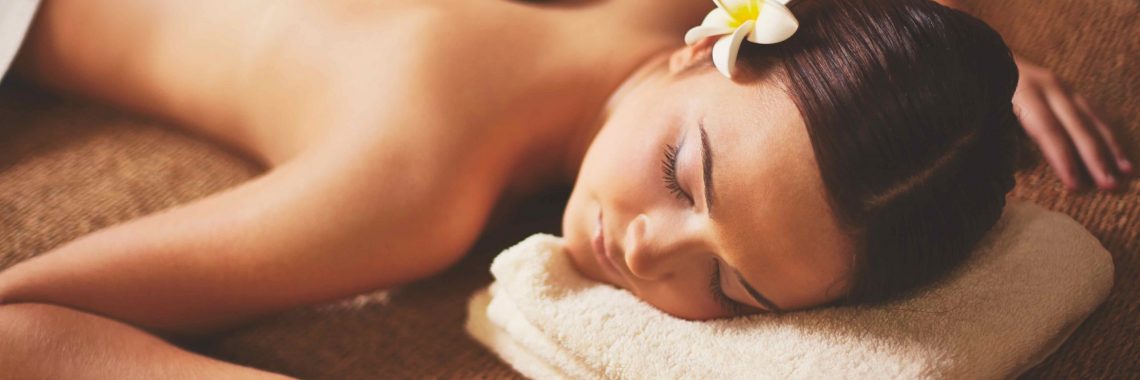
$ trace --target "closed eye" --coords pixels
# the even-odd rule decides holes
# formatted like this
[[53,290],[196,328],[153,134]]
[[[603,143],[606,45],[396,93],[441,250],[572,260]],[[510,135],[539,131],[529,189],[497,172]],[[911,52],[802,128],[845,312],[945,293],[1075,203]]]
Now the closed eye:
[[690,205],[695,205],[695,201],[691,195],[683,189],[679,182],[677,174],[677,159],[680,145],[666,145],[664,152],[664,157],[662,161],[663,178],[666,188],[679,199],[689,202]]

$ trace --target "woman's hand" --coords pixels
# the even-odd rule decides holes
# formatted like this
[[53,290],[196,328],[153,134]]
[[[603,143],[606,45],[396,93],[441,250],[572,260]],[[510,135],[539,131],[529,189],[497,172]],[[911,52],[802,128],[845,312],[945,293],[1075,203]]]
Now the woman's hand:
[[1133,166],[1127,159],[1112,129],[1100,119],[1081,95],[1074,93],[1048,69],[1029,62],[1015,54],[1015,59],[1020,71],[1020,80],[1013,99],[1014,107],[1028,135],[1038,144],[1045,158],[1067,188],[1074,190],[1084,185],[1090,177],[1099,189],[1112,190],[1122,187],[1126,178],[1133,173]]

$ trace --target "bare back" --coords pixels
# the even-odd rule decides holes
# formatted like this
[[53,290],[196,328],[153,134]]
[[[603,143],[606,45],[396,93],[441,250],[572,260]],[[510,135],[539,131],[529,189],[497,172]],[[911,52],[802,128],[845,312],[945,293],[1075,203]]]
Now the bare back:
[[[570,128],[598,110],[607,95],[651,53],[679,43],[679,36],[709,3],[697,0],[665,9],[652,0],[618,1],[477,2],[386,0],[348,0],[329,2],[245,0],[228,6],[167,1],[144,5],[125,3],[111,7],[71,2],[64,5],[49,2],[46,7],[73,14],[39,22],[33,41],[23,60],[23,68],[44,83],[163,117],[241,149],[272,166],[283,163],[332,130],[408,128],[401,119],[414,119],[417,129],[441,128],[449,134],[467,130],[500,131],[526,123],[522,132],[539,128]],[[95,41],[82,35],[103,36]],[[469,145],[471,136],[460,136]]]

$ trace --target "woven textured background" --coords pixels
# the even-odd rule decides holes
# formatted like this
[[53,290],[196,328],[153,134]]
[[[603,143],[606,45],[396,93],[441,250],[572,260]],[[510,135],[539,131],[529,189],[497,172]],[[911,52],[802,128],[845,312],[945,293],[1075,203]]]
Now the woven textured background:
[[[983,19],[1000,32],[1014,51],[1053,70],[1093,103],[1100,106],[1107,122],[1119,128],[1131,161],[1135,163],[1140,154],[1140,44],[1140,0],[1049,1],[1029,0],[976,0],[967,2],[971,13]],[[1013,195],[1070,215],[1089,229],[1113,255],[1116,268],[1114,288],[1107,300],[1057,353],[1026,376],[1036,378],[1040,377],[1078,379],[1140,377],[1140,184],[1135,182],[1123,193],[1067,193],[1045,165],[1039,165],[1034,169],[1020,175]]]
[[[91,231],[210,194],[257,176],[264,169],[220,147],[159,124],[77,100],[64,99],[11,82],[0,88],[0,270]],[[281,314],[199,343],[190,348],[218,358],[306,378],[510,378],[518,375],[464,335],[466,297],[489,282],[488,263],[497,252],[533,232],[557,232],[564,193],[552,193],[497,212],[490,229],[463,262],[440,276],[391,292],[379,292]],[[1104,111],[1107,120],[1119,129],[1134,162],[1140,162],[1140,105],[1137,101],[1140,90],[1140,2],[1133,0],[1094,0],[1083,2],[1060,0],[967,1],[967,8],[1002,32],[1015,51],[1054,70]],[[1072,215],[1102,241],[1116,259],[1116,284],[1109,298],[1055,355],[1026,376],[1033,378],[1110,378],[1140,376],[1140,185],[1134,183],[1123,193],[1067,193],[1043,163],[1020,174],[1014,196]]]

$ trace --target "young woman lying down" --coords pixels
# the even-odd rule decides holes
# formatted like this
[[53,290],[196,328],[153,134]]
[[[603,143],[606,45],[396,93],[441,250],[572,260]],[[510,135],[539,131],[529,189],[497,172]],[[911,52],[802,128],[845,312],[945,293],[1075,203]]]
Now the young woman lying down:
[[679,318],[700,319],[888,300],[928,283],[956,266],[999,217],[1012,179],[1018,136],[1024,126],[1068,185],[1078,186],[1086,174],[1103,190],[1121,186],[1132,169],[1107,131],[1080,97],[1066,93],[1037,67],[1024,64],[1020,83],[1017,63],[998,33],[966,14],[928,0],[608,0],[584,1],[238,0],[224,1],[140,0],[103,1],[43,0],[15,64],[14,74],[33,83],[168,120],[258,159],[271,170],[244,184],[194,202],[92,233],[0,273],[0,367],[20,378],[105,374],[111,377],[252,377],[270,374],[186,352],[158,337],[181,338],[219,331],[268,314],[425,278],[454,264],[472,246],[497,201],[573,182],[562,230],[574,266],[591,279],[614,285]]

